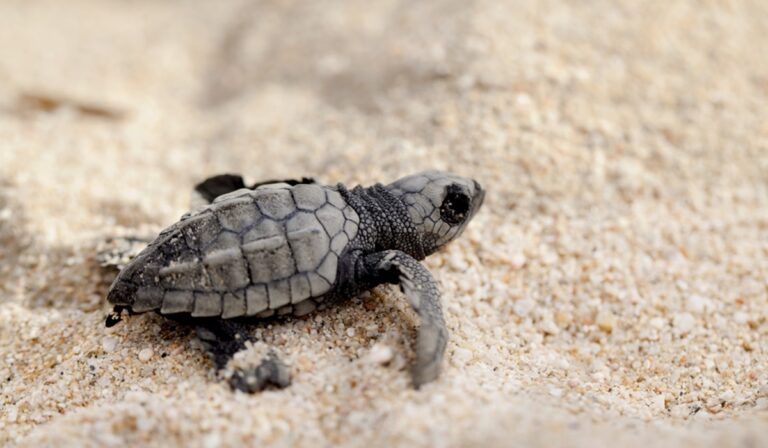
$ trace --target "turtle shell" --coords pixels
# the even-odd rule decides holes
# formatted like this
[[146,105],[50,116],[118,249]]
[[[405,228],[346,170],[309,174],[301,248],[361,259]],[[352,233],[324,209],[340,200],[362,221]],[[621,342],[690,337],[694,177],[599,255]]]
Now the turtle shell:
[[119,274],[110,289],[108,299],[111,303],[130,307],[135,312],[158,310],[163,314],[188,313],[195,317],[217,317],[228,318],[289,312],[299,315],[312,311],[321,297],[331,290],[336,282],[338,261],[348,244],[358,234],[359,216],[334,188],[311,184],[274,184],[261,186],[255,190],[241,189],[216,198],[213,203],[184,216],[180,221],[166,229]]

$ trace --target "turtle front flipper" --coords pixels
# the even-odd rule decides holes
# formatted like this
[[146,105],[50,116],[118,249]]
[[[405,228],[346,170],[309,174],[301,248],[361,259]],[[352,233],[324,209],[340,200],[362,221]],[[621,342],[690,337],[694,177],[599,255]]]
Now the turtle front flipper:
[[231,174],[219,174],[221,175],[212,176],[197,184],[194,189],[195,194],[192,200],[192,208],[202,205],[209,204],[217,197],[246,187],[242,176]]
[[416,354],[416,361],[411,370],[414,387],[418,388],[422,385],[432,381],[438,377],[447,343],[448,335],[442,311],[440,300],[440,294],[437,285],[429,271],[414,258],[398,250],[390,250],[374,254],[366,258],[366,262],[372,270],[374,277],[385,282],[398,283],[409,302],[421,319],[421,324],[418,330],[418,337],[415,348]]
[[277,184],[286,184],[290,186],[294,186],[304,184],[315,184],[317,183],[314,178],[307,177],[303,177],[299,180],[294,179],[278,180],[260,181],[247,188],[254,189],[264,185]]
[[222,195],[244,188],[255,189],[264,185],[283,183],[292,186],[303,184],[313,184],[317,182],[312,178],[303,177],[299,180],[294,179],[261,181],[249,186],[246,185],[242,176],[233,174],[221,174],[210,177],[199,183],[195,187],[192,201],[192,209],[212,203],[214,199]]

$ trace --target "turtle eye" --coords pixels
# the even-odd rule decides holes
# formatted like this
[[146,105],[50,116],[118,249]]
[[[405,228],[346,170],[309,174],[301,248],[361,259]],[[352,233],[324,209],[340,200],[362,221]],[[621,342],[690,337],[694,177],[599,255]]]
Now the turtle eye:
[[448,187],[446,195],[440,208],[441,218],[444,222],[451,224],[458,224],[464,221],[468,215],[470,208],[470,198],[460,187],[453,185]]

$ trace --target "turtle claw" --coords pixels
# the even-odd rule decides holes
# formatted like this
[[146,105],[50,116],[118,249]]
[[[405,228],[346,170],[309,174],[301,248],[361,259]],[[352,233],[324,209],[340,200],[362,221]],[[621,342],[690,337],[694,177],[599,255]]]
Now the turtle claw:
[[275,353],[271,351],[262,361],[258,366],[245,369],[237,369],[228,380],[229,384],[234,390],[238,390],[250,394],[259,392],[270,386],[281,389],[290,385],[291,381],[291,374],[288,366],[279,359]]

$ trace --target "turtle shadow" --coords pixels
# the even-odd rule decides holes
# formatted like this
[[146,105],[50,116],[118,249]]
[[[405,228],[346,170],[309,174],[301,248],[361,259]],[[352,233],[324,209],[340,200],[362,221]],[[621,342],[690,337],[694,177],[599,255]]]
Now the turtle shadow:
[[[31,309],[54,308],[58,310],[75,309],[85,312],[100,310],[104,306],[106,293],[117,272],[116,268],[100,258],[111,239],[87,241],[78,246],[50,244],[37,237],[29,224],[30,220],[17,191],[18,187],[11,181],[0,178],[0,292],[6,299],[0,303],[18,302],[21,306]],[[139,211],[123,209],[123,216],[140,216]]]
[[23,306],[31,309],[54,308],[58,310],[75,309],[84,312],[91,312],[103,309],[106,302],[105,298],[108,289],[118,272],[113,266],[105,266],[99,258],[100,242],[91,242],[81,246],[45,246],[34,243],[28,247],[24,256],[17,266],[24,275],[23,281],[17,281],[15,288],[24,297]]
[[33,243],[33,238],[26,229],[27,217],[21,204],[16,199],[15,192],[16,188],[13,183],[5,179],[0,178],[0,290],[5,296],[10,297],[17,291],[23,279],[22,260]]

